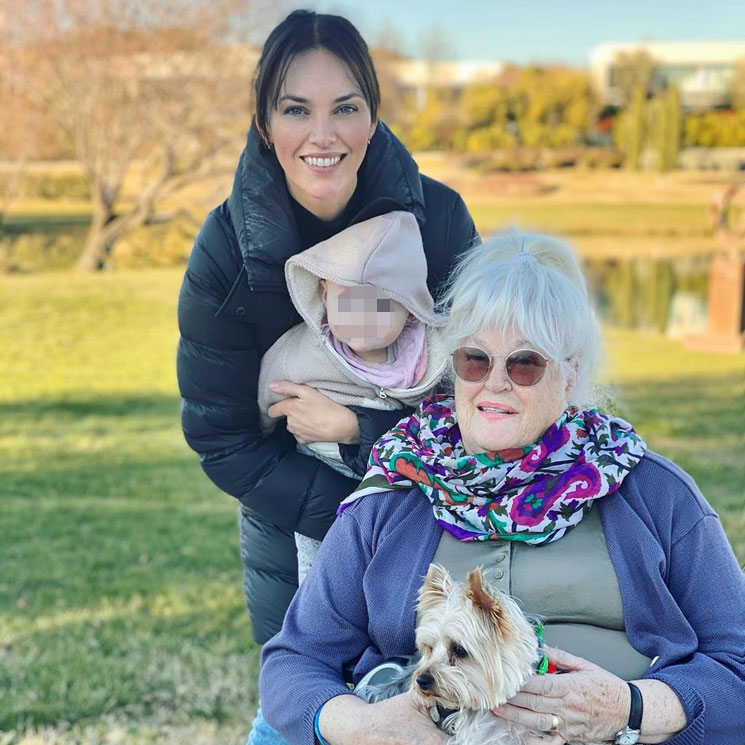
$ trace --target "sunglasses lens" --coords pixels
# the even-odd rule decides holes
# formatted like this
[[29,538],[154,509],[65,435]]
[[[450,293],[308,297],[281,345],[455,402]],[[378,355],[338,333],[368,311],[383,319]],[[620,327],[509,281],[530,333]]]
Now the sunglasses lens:
[[547,361],[535,351],[527,350],[518,350],[508,356],[505,363],[508,376],[515,384],[523,386],[530,386],[535,385],[542,379],[547,365]]
[[487,354],[478,348],[470,347],[462,347],[453,352],[453,363],[456,375],[466,382],[477,382],[482,380],[489,375],[491,359]]

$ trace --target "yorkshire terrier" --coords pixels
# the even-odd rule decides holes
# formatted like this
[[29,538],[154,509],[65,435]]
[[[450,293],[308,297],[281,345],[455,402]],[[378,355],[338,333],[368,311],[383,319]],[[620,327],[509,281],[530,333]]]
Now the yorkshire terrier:
[[375,677],[369,686],[364,679],[354,693],[368,701],[379,701],[411,688],[439,728],[451,736],[450,745],[521,745],[529,730],[499,718],[490,711],[516,694],[528,676],[534,672],[534,665],[540,656],[539,642],[534,628],[512,599],[486,584],[480,567],[469,573],[466,583],[457,582],[439,565],[431,564],[418,596],[416,642],[419,660],[392,676],[384,685],[375,685]]

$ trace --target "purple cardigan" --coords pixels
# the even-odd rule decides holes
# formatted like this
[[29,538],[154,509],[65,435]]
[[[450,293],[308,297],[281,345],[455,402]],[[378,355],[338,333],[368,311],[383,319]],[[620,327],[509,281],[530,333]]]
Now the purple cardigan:
[[[689,476],[661,456],[648,452],[615,494],[597,501],[610,556],[621,588],[626,634],[634,649],[650,658],[658,658],[643,677],[665,681],[678,694],[687,716],[687,727],[667,742],[671,745],[745,745],[745,581],[717,517]],[[352,660],[355,681],[386,658],[414,652],[415,600],[424,575],[442,535],[427,499],[417,490],[367,496],[345,510],[326,536],[315,564],[288,610],[282,630],[264,646],[260,682],[261,707],[267,721],[294,745],[314,745],[313,720],[318,708],[332,697],[350,692],[342,677],[342,668]]]

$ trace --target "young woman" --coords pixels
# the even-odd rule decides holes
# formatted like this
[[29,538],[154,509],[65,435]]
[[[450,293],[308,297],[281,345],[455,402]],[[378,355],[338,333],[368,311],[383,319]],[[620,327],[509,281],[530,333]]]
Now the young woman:
[[365,219],[399,209],[414,214],[420,226],[428,268],[427,284],[435,298],[457,255],[477,238],[471,218],[459,194],[422,174],[405,148],[378,118],[379,86],[367,46],[352,24],[338,16],[296,10],[270,33],[260,58],[255,77],[256,114],[238,167],[231,196],[208,216],[195,242],[180,294],[178,368],[184,434],[210,479],[241,502],[240,529],[245,591],[255,639],[261,644],[278,631],[298,583],[294,531],[321,540],[333,521],[337,507],[357,484],[319,460],[296,452],[296,441],[337,442],[346,465],[361,476],[373,442],[400,418],[401,413],[339,405],[311,387],[278,380],[272,390],[286,397],[271,412],[287,419],[269,437],[262,437],[257,404],[257,380],[262,355],[284,332],[301,321],[289,297],[283,267],[289,257]]

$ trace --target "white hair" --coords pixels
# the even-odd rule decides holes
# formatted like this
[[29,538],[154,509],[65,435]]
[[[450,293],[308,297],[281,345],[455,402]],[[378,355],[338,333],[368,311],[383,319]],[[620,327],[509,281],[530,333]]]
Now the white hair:
[[443,333],[448,352],[452,351],[480,330],[487,329],[504,336],[517,334],[549,358],[559,362],[567,379],[572,379],[576,365],[577,376],[569,396],[569,404],[584,405],[591,403],[595,375],[602,355],[602,342],[598,325],[589,298],[585,281],[577,260],[567,244],[551,236],[512,229],[471,248],[461,255],[447,283],[440,310],[450,315]]

